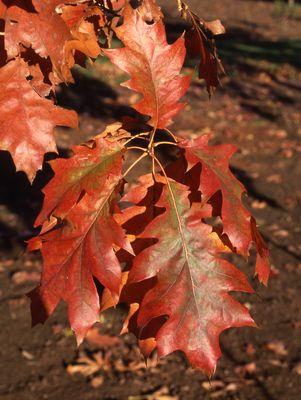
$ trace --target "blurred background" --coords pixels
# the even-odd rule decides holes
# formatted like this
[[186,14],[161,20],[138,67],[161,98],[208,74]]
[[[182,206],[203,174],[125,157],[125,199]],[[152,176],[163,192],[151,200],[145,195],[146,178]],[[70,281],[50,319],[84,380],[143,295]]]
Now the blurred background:
[[[222,85],[209,101],[204,83],[198,80],[192,65],[186,65],[184,71],[194,77],[187,96],[188,106],[177,118],[171,130],[183,137],[193,137],[212,131],[212,143],[234,143],[239,148],[232,161],[232,169],[245,186],[249,194],[246,203],[256,218],[270,249],[273,271],[268,289],[263,288],[252,277],[253,257],[248,267],[240,260],[236,261],[249,275],[258,295],[238,297],[249,308],[260,329],[243,328],[228,331],[221,336],[223,355],[211,383],[202,373],[191,370],[181,354],[176,353],[156,363],[156,357],[150,358],[147,369],[132,336],[117,337],[125,312],[122,308],[102,315],[100,324],[92,329],[84,343],[77,349],[74,337],[68,326],[65,308],[62,304],[44,326],[30,327],[29,302],[25,294],[39,282],[41,261],[38,255],[24,253],[24,241],[33,234],[32,225],[42,201],[40,190],[52,174],[48,167],[40,174],[31,188],[23,173],[15,174],[12,162],[7,153],[0,153],[0,399],[5,400],[177,400],[208,399],[296,400],[301,398],[301,123],[301,5],[298,1],[214,0],[189,0],[190,7],[205,20],[221,19],[227,32],[216,41],[227,74],[222,79]],[[74,71],[76,83],[61,89],[58,95],[59,104],[76,110],[80,116],[80,131],[57,129],[56,134],[61,155],[67,155],[70,145],[83,142],[101,131],[104,126],[129,113],[129,106],[137,101],[137,95],[118,85],[127,77],[114,69],[107,60],[101,59],[86,71],[78,68]],[[179,18],[175,0],[161,0],[166,12],[170,38],[179,35],[185,27]]]

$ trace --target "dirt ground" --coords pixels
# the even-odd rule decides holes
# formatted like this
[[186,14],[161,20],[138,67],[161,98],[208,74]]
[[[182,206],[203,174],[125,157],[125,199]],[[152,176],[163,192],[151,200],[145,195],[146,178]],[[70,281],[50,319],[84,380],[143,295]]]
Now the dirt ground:
[[[301,131],[301,5],[290,10],[280,2],[241,0],[190,0],[191,5],[205,18],[222,18],[229,33],[217,41],[228,75],[223,78],[223,85],[209,101],[203,83],[194,78],[187,97],[189,104],[174,123],[173,130],[181,136],[189,137],[212,131],[212,143],[235,143],[239,149],[232,162],[233,171],[244,184],[250,196],[246,201],[256,218],[270,249],[273,269],[272,279],[267,289],[259,285],[252,277],[253,258],[247,266],[240,260],[236,261],[248,274],[258,294],[252,296],[242,295],[238,298],[247,305],[258,324],[260,329],[247,328],[230,330],[221,335],[223,354],[211,383],[200,373],[189,368],[183,356],[177,353],[157,362],[155,356],[148,362],[147,368],[139,353],[134,339],[127,335],[117,338],[126,310],[122,307],[104,314],[99,325],[91,331],[87,340],[78,349],[67,322],[63,303],[46,324],[31,329],[29,306],[26,294],[39,281],[41,262],[38,255],[29,255],[24,253],[24,241],[33,234],[32,224],[43,199],[39,191],[52,174],[46,167],[31,188],[22,172],[16,175],[10,158],[5,152],[0,155],[0,400],[205,400],[210,399],[233,400],[296,400],[301,398]],[[66,154],[70,145],[81,142],[96,134],[107,124],[130,112],[129,106],[137,100],[137,96],[116,85],[125,77],[102,60],[87,72],[76,70],[76,84],[62,89],[59,95],[60,104],[76,109],[80,115],[80,131],[58,129],[57,138],[61,154]],[[178,34],[182,28],[178,20],[169,19],[169,27]],[[170,15],[175,15],[169,1],[166,7]],[[192,70],[187,65],[185,72],[191,74]]]

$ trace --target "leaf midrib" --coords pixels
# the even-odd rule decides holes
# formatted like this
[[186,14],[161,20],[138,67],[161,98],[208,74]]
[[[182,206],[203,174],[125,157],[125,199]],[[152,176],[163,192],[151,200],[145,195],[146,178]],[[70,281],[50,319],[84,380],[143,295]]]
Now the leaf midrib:
[[[120,180],[119,179],[117,183],[116,184],[106,197],[97,211],[95,217],[93,218],[86,231],[80,238],[77,245],[75,247],[65,259],[61,264],[60,268],[59,269],[47,282],[42,285],[42,288],[46,287],[58,274],[60,274],[65,265],[69,262],[70,259],[79,248],[82,244],[85,238],[86,238],[95,222],[98,218],[106,203],[107,203],[114,192]],[[82,266],[81,269],[82,271]]]
[[169,181],[167,181],[167,185],[169,189],[171,195],[172,201],[176,215],[178,223],[179,232],[180,232],[181,241],[183,245],[186,262],[183,265],[181,269],[180,273],[182,272],[185,266],[186,263],[187,263],[191,285],[192,290],[193,294],[193,296],[199,319],[200,315],[197,303],[196,301],[195,288],[192,275],[191,270],[192,269],[190,264],[188,247],[183,229],[179,211],[178,209],[176,200],[171,185]]

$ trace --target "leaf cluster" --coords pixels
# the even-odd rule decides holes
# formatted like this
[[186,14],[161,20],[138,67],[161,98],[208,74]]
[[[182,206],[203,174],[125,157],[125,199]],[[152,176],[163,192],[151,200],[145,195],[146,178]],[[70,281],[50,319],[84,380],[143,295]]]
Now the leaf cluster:
[[[71,158],[50,161],[54,176],[44,189],[44,203],[35,224],[42,227],[40,234],[29,241],[29,250],[41,250],[44,262],[41,283],[30,295],[34,323],[43,322],[55,309],[61,300],[67,302],[70,324],[80,344],[103,310],[121,303],[128,304],[129,312],[122,331],[136,334],[142,352],[146,357],[156,349],[160,357],[177,350],[184,352],[191,365],[211,375],[220,356],[219,337],[222,331],[232,327],[256,326],[247,308],[234,299],[230,292],[254,292],[246,276],[229,261],[228,254],[238,254],[247,259],[252,245],[257,253],[255,272],[260,282],[267,284],[269,273],[268,250],[257,229],[256,222],[241,201],[245,188],[231,173],[229,161],[236,148],[231,145],[211,146],[207,134],[187,141],[177,136],[168,129],[174,118],[186,105],[181,100],[189,88],[191,78],[181,73],[186,57],[200,58],[199,77],[205,79],[209,95],[219,85],[219,74],[223,69],[214,44],[214,36],[225,32],[220,21],[206,22],[192,12],[184,1],[178,1],[179,10],[188,23],[187,31],[172,44],[167,41],[163,15],[155,0],[128,1],[124,0],[72,1],[54,0],[0,1],[0,14],[4,31],[1,37],[0,100],[1,113],[0,146],[11,153],[17,169],[25,172],[31,182],[42,165],[45,153],[56,151],[53,129],[58,125],[73,127],[77,126],[77,114],[55,105],[55,91],[59,84],[72,82],[72,66],[104,55],[130,78],[122,85],[139,94],[139,101],[134,105],[136,118],[125,117],[120,123],[112,124],[85,144],[73,147]],[[161,146],[174,150],[173,161],[167,164],[161,159],[159,150]],[[139,177],[137,165],[147,159],[151,161],[148,173]],[[111,49],[112,34],[116,36],[124,47]],[[130,173],[135,175],[135,182],[127,180]]]

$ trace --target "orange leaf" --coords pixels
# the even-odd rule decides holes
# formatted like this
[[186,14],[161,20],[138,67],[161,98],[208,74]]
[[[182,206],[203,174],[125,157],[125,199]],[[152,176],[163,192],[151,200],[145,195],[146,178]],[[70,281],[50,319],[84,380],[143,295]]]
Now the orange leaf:
[[164,128],[170,124],[173,118],[185,105],[178,100],[186,93],[190,81],[189,77],[185,77],[179,74],[185,58],[185,51],[184,40],[181,36],[176,42],[171,45],[167,44],[165,29],[162,21],[158,20],[152,24],[146,23],[138,10],[135,10],[127,3],[123,14],[124,22],[120,27],[116,28],[116,33],[119,39],[124,43],[125,47],[118,49],[104,50],[105,54],[109,57],[111,61],[124,71],[130,75],[131,79],[122,85],[142,94],[143,98],[133,107],[140,113],[150,116],[149,124],[156,128]]
[[42,82],[35,75],[33,85],[27,78],[32,74],[26,63],[21,59],[17,59],[10,62],[5,66],[0,69],[0,111],[1,115],[0,122],[0,149],[10,151],[14,160],[17,171],[21,170],[26,172],[30,181],[33,181],[37,170],[41,169],[45,152],[57,152],[53,132],[54,126],[59,125],[77,127],[77,114],[72,111],[63,109],[54,105],[52,101],[40,96],[37,92],[34,87],[37,83],[41,86]]

